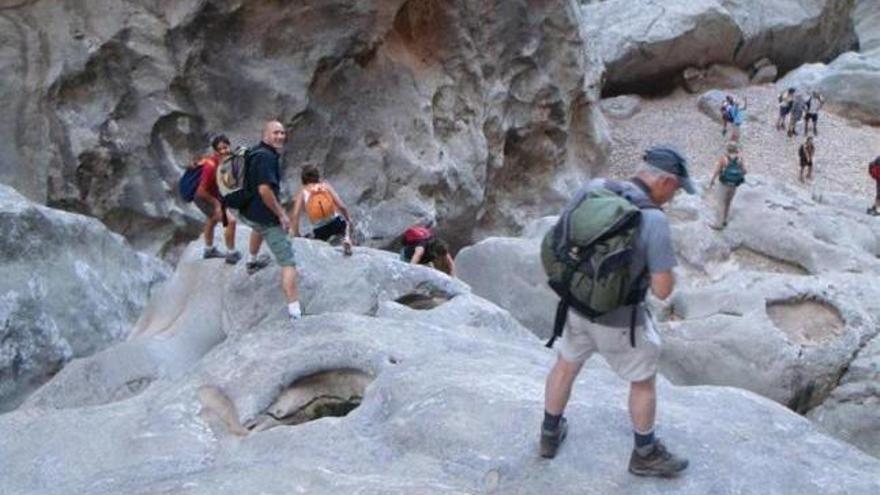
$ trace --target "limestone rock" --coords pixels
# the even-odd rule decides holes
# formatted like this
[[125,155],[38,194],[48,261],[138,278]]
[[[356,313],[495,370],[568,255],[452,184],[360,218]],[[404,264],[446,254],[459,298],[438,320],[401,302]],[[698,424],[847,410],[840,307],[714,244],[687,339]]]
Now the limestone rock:
[[726,93],[722,91],[713,89],[703,93],[698,101],[698,107],[702,113],[714,121],[719,122],[721,121],[721,105],[726,97]]
[[[624,386],[599,359],[590,363],[575,387],[580,391],[569,404],[570,434],[555,460],[548,462],[537,459],[537,434],[541,419],[544,378],[554,356],[532,338],[504,337],[490,327],[467,327],[334,313],[306,317],[295,333],[283,322],[265,323],[228,338],[179,379],[157,381],[140,395],[119,403],[71,409],[24,409],[0,416],[0,455],[4,460],[0,483],[10,493],[50,495],[79,492],[95,494],[126,493],[324,493],[374,492],[393,493],[542,493],[551,489],[562,494],[605,492],[608,486],[633,483],[624,470],[632,447]],[[821,433],[813,424],[767,400],[744,391],[712,387],[675,387],[660,379],[663,435],[670,447],[696,461],[676,483],[678,493],[701,494],[718,491],[870,494],[880,490],[879,461]],[[272,425],[241,437],[227,425],[249,425],[268,414],[306,414],[298,426]],[[323,412],[299,408],[309,391],[322,393]],[[655,493],[655,484],[629,487],[631,493]],[[346,397],[339,408],[330,407],[327,397]],[[703,464],[712,466],[711,476],[700,475]]]
[[859,47],[861,51],[865,52],[880,48],[880,16],[880,4],[871,0],[856,0],[856,5],[852,16],[859,42]]
[[824,95],[829,107],[846,116],[871,125],[880,124],[880,98],[876,90],[880,81],[880,48],[863,53],[849,52],[842,55],[829,64],[808,64],[792,72],[777,83],[780,88],[793,86],[804,89],[817,89]]
[[[243,334],[258,326],[280,321],[289,325],[284,298],[281,293],[279,268],[274,264],[249,276],[242,261],[234,267],[225,264],[222,259],[202,260],[202,243],[194,241],[185,251],[174,275],[151,300],[132,330],[130,339],[111,350],[74,361],[29,399],[25,406],[71,408],[115,402],[139,394],[159,379],[175,379],[189,370],[209,351],[229,336]],[[298,264],[302,307],[306,316],[334,311],[375,316],[385,304],[413,296],[437,295],[442,301],[456,301],[449,310],[442,308],[424,313],[478,325],[476,319],[513,335],[525,333],[510,316],[478,299],[468,300],[470,288],[434,269],[402,263],[389,253],[356,246],[352,256],[344,257],[339,249],[317,241],[298,239],[294,242]],[[237,232],[237,246],[246,245],[250,229],[243,227]]]
[[775,81],[778,76],[778,68],[774,65],[768,65],[756,69],[750,80],[750,84],[757,85],[771,83]]
[[388,245],[406,226],[422,218],[437,218],[443,236],[455,246],[469,242],[476,228],[486,232],[519,228],[523,215],[541,214],[568,194],[563,177],[578,179],[604,163],[608,145],[607,130],[597,108],[601,64],[579,35],[579,7],[574,1],[539,4],[523,1],[338,0],[294,4],[269,1],[170,2],[101,0],[92,2],[19,2],[4,8],[0,23],[0,63],[5,79],[0,91],[0,181],[18,187],[33,200],[95,216],[143,249],[164,253],[172,243],[194,237],[201,214],[177,198],[176,183],[184,165],[203,150],[210,134],[224,131],[235,144],[256,144],[263,119],[277,115],[291,132],[285,158],[285,198],[299,186],[298,173],[303,162],[317,163],[352,208],[359,236],[376,245]]
[[609,117],[615,119],[627,119],[638,113],[641,109],[641,100],[638,96],[632,95],[623,95],[601,100],[600,107],[604,114]]
[[649,0],[610,0],[582,6],[585,36],[597,47],[607,69],[605,91],[614,94],[629,92],[649,92],[663,85],[669,86],[685,68],[724,64],[746,69],[759,59],[769,56],[783,73],[806,63],[829,59],[853,47],[856,41],[851,15],[854,4],[852,0],[786,0],[769,3],[758,0],[715,0],[654,2]]
[[168,276],[170,270],[164,263],[134,251],[122,237],[112,233],[97,220],[34,204],[9,187],[0,185],[0,228],[4,233],[0,242],[2,256],[0,286],[0,411],[11,409],[72,359],[90,355],[125,338],[147,301],[154,286]]
[[682,75],[685,89],[691,93],[701,93],[711,89],[717,89],[736,88],[743,87],[749,84],[749,77],[744,71],[736,67],[718,64],[713,64],[705,69],[689,68],[684,71]]
[[880,337],[874,337],[871,341],[859,350],[858,355],[850,364],[839,385],[825,402],[810,412],[809,417],[815,421],[834,436],[843,439],[875,457],[880,457],[880,385]]
[[560,298],[547,286],[547,277],[542,267],[539,255],[541,237],[533,239],[489,238],[460,251],[456,258],[456,266],[459,276],[470,285],[475,294],[479,295],[508,310],[519,322],[541,338],[549,338],[552,334],[555,310]]

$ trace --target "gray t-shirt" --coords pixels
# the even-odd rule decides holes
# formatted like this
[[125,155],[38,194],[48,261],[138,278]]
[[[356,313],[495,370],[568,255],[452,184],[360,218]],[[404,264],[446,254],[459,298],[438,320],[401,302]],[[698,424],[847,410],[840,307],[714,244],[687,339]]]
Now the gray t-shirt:
[[[665,213],[659,209],[642,209],[639,234],[636,240],[632,264],[630,268],[631,279],[635,280],[647,267],[649,273],[660,273],[669,271],[676,265],[675,252],[672,244],[669,224]],[[599,324],[616,327],[629,327],[632,315],[632,306],[625,306],[612,311],[594,321]],[[627,196],[634,198],[648,199],[644,191],[632,182],[624,181],[623,185]],[[584,186],[584,190],[588,191],[603,187],[606,179],[595,179],[590,181]],[[645,316],[644,304],[640,304],[640,308],[637,312],[637,325],[643,324]],[[650,279],[642,281],[645,284],[650,284]]]

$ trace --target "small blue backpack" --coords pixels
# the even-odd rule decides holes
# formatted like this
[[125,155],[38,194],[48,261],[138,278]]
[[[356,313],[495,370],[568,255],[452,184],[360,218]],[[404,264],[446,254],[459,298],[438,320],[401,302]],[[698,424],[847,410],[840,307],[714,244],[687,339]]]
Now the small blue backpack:
[[180,197],[186,202],[191,202],[195,197],[196,192],[201,179],[203,165],[198,165],[187,169],[185,173],[180,178],[178,186]]

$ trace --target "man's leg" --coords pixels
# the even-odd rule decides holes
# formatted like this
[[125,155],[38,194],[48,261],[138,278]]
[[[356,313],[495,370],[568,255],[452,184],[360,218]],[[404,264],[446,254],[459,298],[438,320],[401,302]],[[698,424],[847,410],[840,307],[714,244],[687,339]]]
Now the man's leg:
[[540,455],[545,458],[553,458],[567,435],[567,420],[563,417],[563,413],[571,394],[573,384],[584,362],[577,362],[567,361],[560,353],[554,366],[546,379],[545,388],[545,405],[544,418],[541,429],[540,448]]
[[249,253],[252,258],[256,257],[258,253],[263,240],[262,236],[255,228],[251,232],[249,239]]
[[630,387],[629,404],[629,409],[634,430],[638,434],[653,434],[656,406],[656,388],[655,377],[650,378],[639,382],[632,382]]
[[571,394],[573,384],[584,363],[573,363],[566,360],[562,356],[558,356],[556,363],[547,377],[545,385],[545,411],[552,416],[559,416],[563,413]]
[[286,297],[288,304],[297,302],[299,297],[297,280],[298,276],[296,268],[292,266],[284,266],[282,269],[282,287]]
[[227,219],[227,224],[224,230],[224,237],[225,243],[227,250],[231,251],[235,250],[235,243],[236,221],[234,217],[228,214]]

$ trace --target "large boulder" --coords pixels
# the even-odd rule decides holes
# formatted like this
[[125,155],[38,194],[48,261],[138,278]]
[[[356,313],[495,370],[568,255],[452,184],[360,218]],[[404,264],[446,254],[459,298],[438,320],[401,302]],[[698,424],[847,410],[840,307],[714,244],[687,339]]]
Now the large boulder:
[[386,244],[409,223],[434,216],[452,245],[467,244],[475,229],[490,231],[519,227],[522,215],[540,212],[567,195],[565,177],[580,178],[603,164],[608,145],[606,125],[596,107],[601,65],[579,35],[579,8],[574,0],[544,4],[526,1],[339,0],[299,3],[230,0],[172,2],[99,0],[94,2],[20,2],[4,8],[0,23],[0,67],[5,72],[0,92],[0,181],[15,185],[34,200],[96,216],[143,248],[159,252],[186,235],[195,235],[199,213],[176,197],[175,188],[182,167],[204,148],[210,133],[225,132],[237,144],[255,144],[264,118],[277,117],[292,131],[285,161],[287,195],[298,186],[298,169],[304,162],[316,162],[353,209],[359,235],[375,244]]
[[863,53],[849,52],[842,55],[829,64],[808,64],[790,73],[776,84],[779,88],[794,87],[810,90],[817,89],[823,94],[830,107],[845,116],[873,125],[880,125],[880,96],[876,90],[880,82],[880,47]]
[[[640,482],[624,471],[631,447],[625,387],[600,360],[592,360],[576,385],[579,391],[567,406],[572,429],[558,456],[551,462],[538,459],[537,444],[545,376],[555,357],[530,335],[504,332],[492,325],[447,324],[441,319],[381,318],[341,313],[306,316],[293,332],[284,320],[239,327],[181,377],[159,379],[139,395],[109,404],[61,409],[29,407],[0,416],[0,455],[4,460],[0,483],[6,493],[49,495],[67,493],[190,493],[413,493],[605,493],[612,485],[637,494],[657,493],[657,484]],[[880,490],[879,461],[820,432],[813,424],[767,400],[741,390],[712,387],[676,387],[661,379],[658,384],[663,403],[661,421],[667,444],[693,460],[691,470],[673,482],[677,493],[698,494],[726,491],[871,494]]]
[[650,0],[610,0],[582,6],[585,36],[596,46],[607,67],[605,92],[616,94],[626,92],[647,92],[678,81],[678,75],[687,67],[705,67],[720,63],[748,69],[759,59],[768,58],[784,73],[808,62],[825,61],[855,46],[856,39],[850,15],[853,9],[853,0],[786,0],[769,3],[758,0],[714,0],[654,2]]
[[832,434],[858,447],[865,452],[880,458],[880,337],[875,337],[860,350],[857,357],[850,363],[839,384],[824,403],[811,411],[808,416]]
[[[280,269],[274,264],[252,275],[247,274],[243,262],[231,267],[218,259],[201,259],[202,243],[193,241],[184,252],[173,276],[152,298],[133,328],[127,341],[101,353],[74,361],[28,399],[25,406],[68,408],[114,402],[139,394],[157,380],[179,378],[228,335],[239,334],[252,328],[277,322],[288,323],[286,304],[279,285]],[[390,312],[404,319],[415,319],[424,314],[431,320],[455,321],[480,326],[478,320],[510,335],[528,335],[527,331],[505,312],[472,295],[466,285],[434,269],[404,263],[388,252],[356,247],[352,256],[343,256],[341,251],[322,242],[296,238],[294,244],[299,270],[300,298],[305,316],[338,311],[373,316]],[[245,226],[238,232],[237,241],[240,245],[247,242],[249,231]],[[412,310],[404,304],[425,309],[418,311]]]
[[168,277],[169,267],[156,259],[137,252],[120,236],[111,232],[95,219],[56,210],[32,203],[9,187],[0,185],[0,252],[2,256],[0,284],[0,412],[16,407],[24,398],[72,359],[90,355],[125,338],[144,307],[155,285]]

